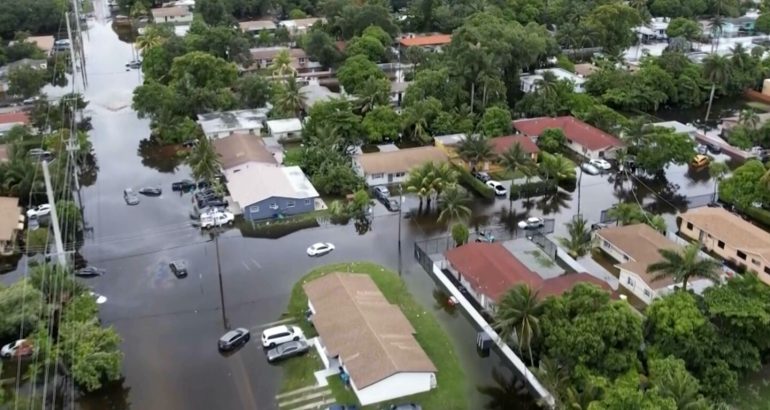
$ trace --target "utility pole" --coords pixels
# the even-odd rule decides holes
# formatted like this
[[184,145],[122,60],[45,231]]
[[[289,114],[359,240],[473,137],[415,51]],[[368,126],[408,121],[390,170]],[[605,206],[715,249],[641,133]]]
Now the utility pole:
[[577,215],[581,215],[581,191],[582,181],[583,171],[582,167],[578,167],[580,168],[580,172],[578,180],[578,192]]
[[48,202],[51,205],[50,210],[50,214],[54,235],[57,259],[59,264],[63,267],[67,267],[67,262],[63,244],[55,201],[47,160],[42,160],[42,166]]
[[402,275],[402,250],[401,231],[402,219],[403,197],[402,186],[403,185],[399,184],[399,202],[398,225],[398,269],[399,277],[403,276]]
[[[229,321],[227,317],[226,310],[226,306],[223,287],[223,281],[221,265],[220,257],[219,244],[219,236],[221,232],[217,231],[214,238],[216,253],[216,257],[218,276],[220,296],[223,324],[226,332],[230,330],[230,326]],[[214,229],[220,229],[218,227]]]

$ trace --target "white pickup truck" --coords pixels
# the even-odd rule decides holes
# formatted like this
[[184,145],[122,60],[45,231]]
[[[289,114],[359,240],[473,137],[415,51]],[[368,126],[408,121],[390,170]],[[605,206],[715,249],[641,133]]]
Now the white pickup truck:
[[201,229],[208,229],[217,226],[228,225],[232,225],[234,221],[234,215],[229,212],[216,212],[212,213],[205,213],[200,216],[200,223]]

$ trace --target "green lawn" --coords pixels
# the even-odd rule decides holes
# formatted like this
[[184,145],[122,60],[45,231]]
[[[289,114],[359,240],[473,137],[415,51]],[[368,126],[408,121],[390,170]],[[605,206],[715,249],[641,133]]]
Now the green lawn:
[[[332,272],[348,272],[369,274],[390,303],[397,304],[417,331],[415,338],[431,359],[437,368],[437,388],[428,392],[396,400],[394,403],[412,402],[419,403],[426,410],[437,410],[468,409],[468,401],[466,394],[469,388],[453,346],[449,338],[433,315],[414,300],[403,282],[396,273],[378,265],[366,262],[325,265],[312,270],[294,286],[285,316],[302,318],[307,308],[307,298],[302,288],[303,283]],[[309,355],[304,357],[292,359],[286,362],[303,362],[286,366],[281,391],[286,391],[313,384],[312,371],[321,369],[319,358]],[[337,377],[330,377],[330,386],[337,400],[341,403],[351,403],[356,400],[351,391],[344,388]],[[314,330],[303,320],[300,325],[307,335],[315,335]],[[388,403],[380,403],[376,405],[363,408],[367,409],[379,408]]]

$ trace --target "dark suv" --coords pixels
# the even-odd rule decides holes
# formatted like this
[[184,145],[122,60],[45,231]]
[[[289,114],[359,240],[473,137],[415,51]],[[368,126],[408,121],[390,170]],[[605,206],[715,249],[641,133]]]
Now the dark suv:
[[228,332],[221,337],[218,342],[218,348],[222,351],[230,351],[247,343],[250,339],[250,334],[248,329],[242,328],[237,328]]
[[169,265],[171,270],[174,275],[181,278],[182,277],[186,277],[188,273],[185,261],[177,260],[176,261],[172,261]]

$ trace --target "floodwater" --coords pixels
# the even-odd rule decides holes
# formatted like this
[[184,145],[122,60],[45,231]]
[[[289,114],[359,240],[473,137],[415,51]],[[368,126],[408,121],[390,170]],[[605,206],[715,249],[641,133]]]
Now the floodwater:
[[[220,409],[275,409],[275,397],[282,375],[281,368],[268,365],[255,339],[234,355],[220,356],[215,343],[228,327],[247,327],[256,335],[284,312],[292,287],[301,276],[318,264],[359,260],[372,261],[396,270],[401,257],[404,279],[413,295],[435,314],[453,340],[470,385],[471,408],[508,409],[532,408],[532,402],[511,383],[510,373],[495,354],[483,359],[475,351],[475,330],[461,314],[445,309],[432,281],[412,258],[413,241],[446,234],[446,226],[435,223],[436,213],[418,214],[416,198],[409,198],[405,208],[412,217],[401,220],[377,203],[371,228],[363,232],[351,222],[346,225],[327,224],[294,232],[283,232],[270,240],[231,228],[216,240],[193,227],[188,215],[191,205],[191,195],[170,192],[171,182],[189,177],[189,170],[169,152],[160,152],[145,140],[149,137],[149,120],[138,118],[130,106],[133,88],[142,82],[138,70],[126,71],[124,65],[134,57],[131,46],[119,40],[106,18],[105,6],[96,1],[96,20],[90,20],[86,43],[88,86],[85,91],[90,104],[86,114],[92,117],[91,137],[98,164],[98,179],[81,191],[87,230],[81,253],[89,263],[108,270],[105,276],[87,280],[95,291],[109,298],[99,313],[104,324],[114,326],[123,338],[124,378],[96,393],[81,397],[78,402],[82,409]],[[596,222],[601,212],[621,200],[639,201],[672,217],[683,196],[709,194],[714,188],[707,175],[694,175],[686,166],[667,169],[667,180],[646,180],[644,184],[616,181],[610,176],[583,175],[579,190],[526,201],[499,200],[474,203],[474,226],[511,226],[530,215],[545,215],[557,219],[556,235],[566,234],[563,225],[579,212]],[[142,197],[139,206],[126,206],[121,195],[124,187],[161,186],[165,192],[158,198]],[[321,258],[307,258],[306,246],[319,241],[333,241],[337,250]],[[189,277],[179,280],[168,270],[168,262],[177,259],[188,261]],[[3,282],[17,279],[24,268],[2,277]],[[399,225],[403,245],[399,253]],[[221,268],[221,294],[218,264]]]

